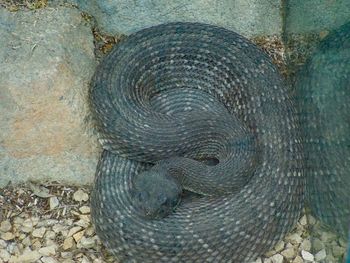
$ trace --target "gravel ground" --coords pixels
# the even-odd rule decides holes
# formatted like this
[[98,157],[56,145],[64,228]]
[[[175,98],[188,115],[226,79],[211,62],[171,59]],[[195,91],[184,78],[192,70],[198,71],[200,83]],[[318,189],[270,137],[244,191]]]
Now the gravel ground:
[[[116,262],[103,246],[95,233],[90,220],[89,195],[90,188],[79,188],[55,184],[39,185],[30,183],[22,186],[8,186],[0,191],[0,262],[19,263],[33,262],[48,263],[55,263],[59,262],[70,263],[76,262],[91,263]],[[257,259],[254,263],[285,263],[320,262],[331,263],[341,262],[346,249],[346,243],[338,238],[335,234],[325,231],[313,217],[304,215],[299,221],[295,229],[271,251],[263,257]],[[312,238],[309,233],[313,233]]]

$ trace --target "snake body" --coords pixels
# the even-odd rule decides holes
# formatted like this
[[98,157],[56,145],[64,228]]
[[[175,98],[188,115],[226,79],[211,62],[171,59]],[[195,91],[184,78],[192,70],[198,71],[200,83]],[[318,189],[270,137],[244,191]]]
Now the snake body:
[[[294,226],[300,215],[304,200],[303,152],[295,103],[276,68],[267,56],[247,39],[231,31],[215,26],[196,23],[171,23],[145,29],[133,34],[114,48],[97,69],[91,84],[91,102],[103,150],[98,166],[91,199],[92,217],[97,233],[109,250],[122,262],[246,262],[264,253],[276,243]],[[203,195],[189,200],[183,199],[171,213],[164,217],[153,219],[146,219],[135,204],[134,189],[139,177],[144,184],[137,185],[149,193],[169,187],[163,194],[167,197],[168,191],[181,187]],[[161,183],[152,182],[153,174],[158,179],[158,173],[174,174],[175,182],[168,178]],[[198,160],[209,157],[217,159],[219,164],[209,165]],[[148,177],[148,171],[157,171]]]
[[297,84],[298,104],[300,108],[301,124],[304,141],[305,157],[305,162],[307,169],[307,196],[308,206],[312,209],[312,214],[345,238],[348,236],[350,221],[350,197],[349,192],[350,184],[350,70],[350,22],[328,34],[297,75]]

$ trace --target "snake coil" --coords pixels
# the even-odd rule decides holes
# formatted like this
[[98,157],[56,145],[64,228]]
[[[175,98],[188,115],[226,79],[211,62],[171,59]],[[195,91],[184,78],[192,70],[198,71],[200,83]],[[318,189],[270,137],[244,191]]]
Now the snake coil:
[[[122,262],[244,262],[250,260],[267,251],[285,235],[298,220],[303,206],[305,181],[303,170],[303,158],[298,120],[293,99],[272,62],[260,49],[243,37],[231,31],[219,27],[196,23],[171,23],[148,28],[131,35],[113,48],[97,69],[91,84],[91,100],[101,143],[104,149],[98,165],[91,199],[92,217],[97,233],[107,247]],[[191,190],[213,185],[218,193],[210,195],[210,190],[198,190],[206,194],[192,200],[181,202],[174,212],[163,218],[148,220],[141,215],[134,202],[133,191],[136,176],[157,166],[164,159],[168,160],[162,166],[163,170],[180,169]],[[208,165],[197,160],[203,157],[213,157],[219,161],[217,165]],[[195,179],[195,173],[203,168],[203,178]]]

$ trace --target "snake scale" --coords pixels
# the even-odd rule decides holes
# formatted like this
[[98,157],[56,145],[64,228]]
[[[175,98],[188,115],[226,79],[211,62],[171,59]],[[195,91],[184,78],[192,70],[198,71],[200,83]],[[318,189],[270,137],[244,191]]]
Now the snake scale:
[[[258,48],[244,37],[223,28],[206,24],[177,22],[152,27],[136,32],[114,47],[98,67],[91,83],[90,97],[100,141],[104,149],[99,162],[91,198],[92,218],[98,235],[109,250],[122,262],[245,262],[254,259],[273,247],[296,223],[304,206],[306,180],[304,168],[304,155],[300,123],[295,100],[270,59]],[[198,194],[183,194],[184,190]]]
[[322,41],[317,49],[308,60],[297,75],[297,98],[301,119],[301,124],[304,141],[305,157],[305,166],[307,170],[307,200],[314,216],[318,218],[332,229],[345,238],[348,234],[350,223],[350,197],[349,193],[350,185],[350,67],[350,23],[347,23],[332,32]]

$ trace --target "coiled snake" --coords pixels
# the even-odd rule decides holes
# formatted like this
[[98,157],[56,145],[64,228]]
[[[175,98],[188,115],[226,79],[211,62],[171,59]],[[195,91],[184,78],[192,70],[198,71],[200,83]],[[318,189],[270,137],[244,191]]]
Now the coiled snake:
[[[101,142],[104,149],[98,166],[92,197],[92,217],[98,234],[104,243],[121,262],[244,262],[254,258],[269,249],[289,231],[299,217],[303,205],[305,181],[303,171],[303,154],[298,120],[293,99],[281,79],[277,70],[268,57],[253,44],[238,34],[216,26],[194,23],[170,23],[142,30],[130,36],[114,48],[97,69],[92,82],[91,101]],[[202,195],[184,198],[179,202],[183,188]],[[215,161],[210,164],[202,159]]]

